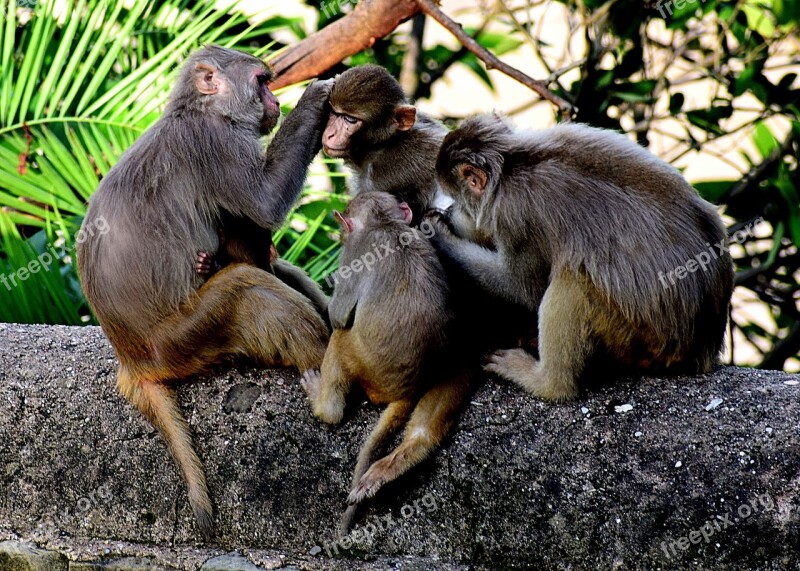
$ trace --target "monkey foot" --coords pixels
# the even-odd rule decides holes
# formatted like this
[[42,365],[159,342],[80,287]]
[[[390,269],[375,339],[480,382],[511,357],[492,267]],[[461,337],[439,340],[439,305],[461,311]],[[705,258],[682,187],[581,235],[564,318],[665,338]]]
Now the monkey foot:
[[540,362],[523,349],[511,349],[494,352],[489,358],[484,370],[511,381],[532,394],[545,400],[556,401],[568,400],[577,396],[577,387],[573,378],[568,375],[547,375],[542,372]]
[[303,373],[300,383],[310,400],[311,400],[312,404],[317,402],[321,391],[321,384],[322,380],[320,370],[308,370]]
[[374,497],[382,486],[392,479],[387,473],[387,469],[381,464],[383,460],[375,463],[362,477],[357,485],[350,493],[348,497],[348,504],[355,505],[364,501],[365,499]]
[[538,361],[525,351],[521,349],[510,349],[497,351],[490,355],[487,363],[484,367],[485,371],[520,384],[521,379],[528,378],[532,376]]

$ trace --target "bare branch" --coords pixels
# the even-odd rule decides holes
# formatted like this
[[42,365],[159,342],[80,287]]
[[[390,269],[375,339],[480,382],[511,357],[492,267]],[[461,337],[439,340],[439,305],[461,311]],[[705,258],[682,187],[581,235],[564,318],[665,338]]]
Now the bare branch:
[[276,76],[270,87],[276,89],[302,81],[319,75],[345,59],[372,46],[376,41],[391,33],[402,23],[420,12],[420,8],[414,0],[370,0],[357,3],[352,13],[334,22],[295,45],[291,46],[271,62]]
[[532,90],[546,100],[554,104],[559,110],[563,117],[567,120],[571,117],[575,110],[574,106],[562,98],[550,91],[546,82],[534,79],[517,69],[503,62],[483,47],[466,33],[461,25],[451,19],[431,0],[417,0],[417,4],[423,12],[438,22],[455,36],[463,46],[471,52],[486,65],[487,69],[496,69],[518,81]]

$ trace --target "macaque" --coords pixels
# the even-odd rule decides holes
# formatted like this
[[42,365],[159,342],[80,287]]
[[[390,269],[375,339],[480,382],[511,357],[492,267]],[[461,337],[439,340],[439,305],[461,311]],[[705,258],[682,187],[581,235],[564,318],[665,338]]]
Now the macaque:
[[[311,370],[304,373],[303,385],[310,399],[315,415],[325,423],[336,424],[342,420],[347,395],[354,384],[360,385],[373,403],[387,406],[358,457],[348,501],[350,505],[342,520],[341,530],[345,532],[352,522],[357,505],[427,457],[450,431],[469,392],[473,369],[451,343],[454,326],[445,271],[429,239],[430,233],[426,222],[419,228],[410,227],[413,215],[410,206],[384,192],[362,192],[353,199],[343,214],[336,214],[342,226],[343,251],[334,293],[329,304],[329,314],[334,330],[320,370]],[[404,427],[402,443],[392,452],[378,459],[392,438]]]
[[435,219],[437,247],[491,292],[538,312],[538,359],[520,348],[498,351],[491,356],[485,370],[512,381],[539,398],[558,401],[576,397],[579,377],[592,375],[585,365],[595,355],[634,372],[707,373],[715,364],[723,342],[734,273],[721,218],[712,205],[702,200],[678,171],[618,133],[572,124],[534,132],[516,130],[494,114],[469,119],[445,138],[436,165],[440,187],[452,197],[481,234],[491,236],[493,249],[454,236]]
[[330,97],[330,116],[322,138],[323,151],[330,157],[343,159],[354,175],[351,185],[353,194],[369,191],[388,192],[412,208],[413,224],[418,225],[427,210],[434,206],[436,195],[435,157],[447,131],[445,127],[419,111],[409,102],[397,80],[384,68],[371,64],[352,68],[338,76]]
[[[313,301],[258,264],[269,263],[270,233],[280,226],[302,189],[308,165],[318,151],[332,82],[316,82],[307,89],[293,112],[285,120],[265,154],[260,139],[276,126],[281,110],[268,86],[273,74],[264,62],[247,54],[210,45],[191,55],[184,64],[163,116],[123,156],[102,181],[92,200],[83,226],[105,220],[110,232],[94,235],[78,246],[78,267],[85,295],[120,360],[117,384],[122,394],[160,431],[187,484],[189,501],[202,534],[208,539],[213,533],[212,506],[201,461],[194,450],[186,421],[179,410],[171,384],[178,379],[189,377],[231,357],[247,357],[264,366],[292,366],[304,371],[320,367],[329,336],[327,328]],[[197,252],[218,252],[219,229],[246,223],[264,238],[257,243],[239,243],[252,251],[241,255],[256,264],[236,260],[208,279],[196,271]]]
[[[386,69],[376,65],[364,65],[350,69],[338,76],[330,97],[331,113],[321,141],[323,150],[328,156],[342,158],[354,174],[350,184],[353,194],[370,191],[387,192],[409,205],[413,213],[412,224],[417,227],[430,208],[445,209],[454,201],[437,190],[435,161],[447,131],[445,127],[411,105],[398,82]],[[529,332],[529,322],[535,319],[535,313],[493,295],[474,283],[465,272],[445,256],[442,260],[450,285],[460,338],[458,342],[465,354],[485,353],[513,341],[523,342]],[[459,236],[492,247],[491,237],[477,231],[473,222],[453,205],[447,211],[447,226]]]

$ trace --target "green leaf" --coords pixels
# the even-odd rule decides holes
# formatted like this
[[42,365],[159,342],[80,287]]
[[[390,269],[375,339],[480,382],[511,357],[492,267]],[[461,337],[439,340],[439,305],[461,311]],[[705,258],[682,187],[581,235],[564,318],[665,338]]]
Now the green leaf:
[[759,152],[762,158],[768,158],[780,145],[779,141],[774,136],[766,124],[763,121],[756,124],[753,135],[753,141]]
[[739,181],[731,180],[726,181],[707,181],[694,183],[694,187],[703,198],[711,203],[718,204],[721,197],[725,195]]

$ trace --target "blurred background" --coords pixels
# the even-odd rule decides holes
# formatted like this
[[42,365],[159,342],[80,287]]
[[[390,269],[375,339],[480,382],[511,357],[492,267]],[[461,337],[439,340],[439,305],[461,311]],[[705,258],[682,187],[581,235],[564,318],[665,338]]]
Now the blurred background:
[[[800,141],[800,0],[444,0],[440,7],[486,49],[510,65],[548,83],[551,90],[577,107],[577,121],[621,131],[682,171],[704,197],[718,206],[732,234],[762,218],[752,233],[732,248],[738,274],[726,363],[800,372],[800,211],[798,158]],[[174,71],[185,55],[202,44],[215,43],[273,59],[332,23],[359,10],[358,0],[205,2],[125,0],[3,0],[0,15],[0,322],[93,324],[75,273],[73,248],[89,196],[127,147],[157,119],[171,87]],[[519,82],[486,67],[438,23],[420,13],[323,74],[327,78],[351,66],[371,62],[388,67],[420,108],[452,126],[469,114],[498,110],[523,127],[546,128],[560,120],[556,109]],[[340,162],[317,157],[303,198],[276,240],[280,255],[300,265],[321,282],[338,264],[338,230],[330,212],[345,205],[347,174]],[[303,89],[302,83],[277,91],[286,112]]]

